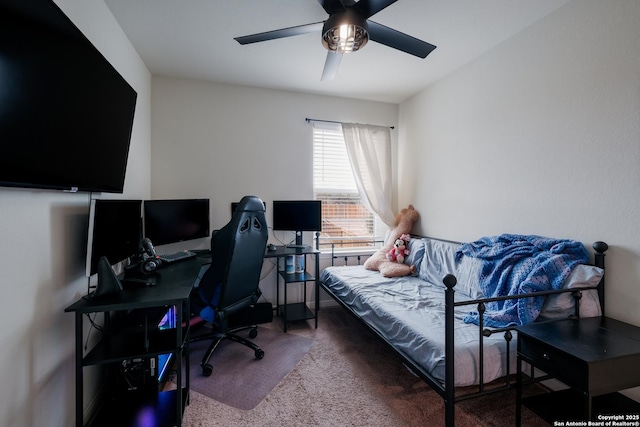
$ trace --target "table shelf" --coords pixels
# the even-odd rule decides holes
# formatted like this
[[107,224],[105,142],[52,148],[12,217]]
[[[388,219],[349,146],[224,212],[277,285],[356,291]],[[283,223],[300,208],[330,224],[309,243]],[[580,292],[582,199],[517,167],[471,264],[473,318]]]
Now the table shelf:
[[[309,267],[307,260],[308,256],[314,256],[314,274],[309,273],[307,269],[303,271],[297,272],[278,271],[276,278],[276,312],[282,316],[284,332],[287,332],[287,326],[288,322],[303,320],[315,319],[315,326],[317,329],[317,321],[319,301],[319,285],[318,281],[319,273],[319,259],[320,251],[309,246],[305,247],[293,247],[279,246],[274,250],[265,252],[265,258],[275,258],[278,267],[281,259],[285,260],[289,256],[304,256],[304,263],[305,267]],[[288,287],[292,284],[297,284],[303,287],[303,301],[294,303],[288,302],[287,293]],[[307,291],[306,284],[311,282],[314,284],[314,292],[315,310],[313,311],[307,307]],[[280,302],[280,282],[283,281],[284,293],[284,298],[282,304]]]
[[[90,427],[109,427],[120,426],[143,427],[147,426],[164,427],[174,426],[178,425],[178,418],[175,410],[178,398],[182,399],[181,406],[184,409],[188,403],[188,391],[184,387],[179,395],[176,390],[163,391],[158,393],[156,399],[150,399],[144,396],[127,395],[127,399],[110,400],[102,405],[100,409],[86,426]],[[180,419],[184,414],[180,414]]]
[[286,321],[295,321],[312,319],[316,318],[314,314],[308,307],[305,303],[301,302],[299,303],[294,303],[282,305],[280,307],[280,314],[288,320]]
[[[83,359],[83,366],[87,366],[99,364],[107,364],[137,357],[152,357],[160,354],[173,353],[177,352],[179,348],[176,344],[176,333],[175,329],[169,329],[160,331],[152,331],[146,337],[144,333],[118,334],[109,338],[103,338]],[[187,328],[183,328],[183,337],[187,337]],[[147,339],[149,344],[145,345]],[[182,346],[185,343],[183,338]]]
[[[584,416],[582,412],[582,401],[583,397],[580,392],[574,389],[561,390],[529,397],[522,399],[522,404],[534,412],[543,419],[552,425],[555,422],[582,420]],[[597,419],[597,415],[619,415],[623,416],[628,415],[632,416],[640,414],[640,403],[637,402],[619,393],[616,392],[598,396],[593,398],[593,414]]]

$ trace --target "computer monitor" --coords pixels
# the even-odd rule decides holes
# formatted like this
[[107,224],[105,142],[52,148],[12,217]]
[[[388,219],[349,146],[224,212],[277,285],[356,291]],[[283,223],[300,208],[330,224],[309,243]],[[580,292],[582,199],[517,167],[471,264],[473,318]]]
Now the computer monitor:
[[144,205],[144,236],[150,239],[154,245],[161,245],[186,241],[210,236],[210,206],[209,199],[174,199],[172,200],[145,200]]
[[278,201],[273,201],[273,230],[295,231],[296,235],[296,246],[302,245],[302,231],[320,231],[322,226],[321,201],[317,200],[282,200]]
[[140,241],[142,237],[142,219],[141,212],[142,200],[93,199],[90,206],[86,264],[86,272],[87,278],[98,272],[98,263],[101,257],[105,256],[111,265],[116,264],[138,254]]

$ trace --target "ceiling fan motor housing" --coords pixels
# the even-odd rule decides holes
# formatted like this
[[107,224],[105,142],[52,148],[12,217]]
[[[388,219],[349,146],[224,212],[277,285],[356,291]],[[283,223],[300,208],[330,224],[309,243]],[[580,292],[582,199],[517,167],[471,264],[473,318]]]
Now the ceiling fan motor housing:
[[359,50],[366,44],[369,38],[367,20],[356,12],[349,9],[332,14],[324,23],[322,33],[322,41],[323,45],[327,50],[339,53],[347,53]]

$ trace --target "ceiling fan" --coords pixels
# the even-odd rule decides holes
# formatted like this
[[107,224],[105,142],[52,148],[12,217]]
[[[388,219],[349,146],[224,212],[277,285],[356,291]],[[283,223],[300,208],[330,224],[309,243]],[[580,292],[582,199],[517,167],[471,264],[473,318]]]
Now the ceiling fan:
[[321,80],[329,80],[335,77],[342,58],[342,54],[356,51],[363,47],[368,39],[405,52],[424,59],[436,46],[372,21],[369,18],[398,0],[317,0],[330,17],[326,21],[279,29],[235,38],[242,45],[321,31],[323,45],[328,51]]

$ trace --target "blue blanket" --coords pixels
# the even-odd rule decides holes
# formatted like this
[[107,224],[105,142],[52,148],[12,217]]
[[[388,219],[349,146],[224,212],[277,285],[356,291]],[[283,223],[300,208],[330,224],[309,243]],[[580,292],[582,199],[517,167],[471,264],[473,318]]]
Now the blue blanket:
[[[504,234],[499,236],[485,237],[475,242],[463,244],[456,254],[456,260],[460,260],[463,255],[477,258],[483,261],[479,279],[479,283],[485,297],[509,296],[546,290],[561,289],[565,280],[577,264],[588,262],[589,254],[582,243],[570,240],[553,239],[534,235],[522,235]],[[486,310],[484,314],[484,325],[492,327],[502,327],[527,324],[536,320],[544,302],[544,297],[536,297],[486,303]],[[464,319],[466,323],[479,323],[478,312],[471,312]]]

